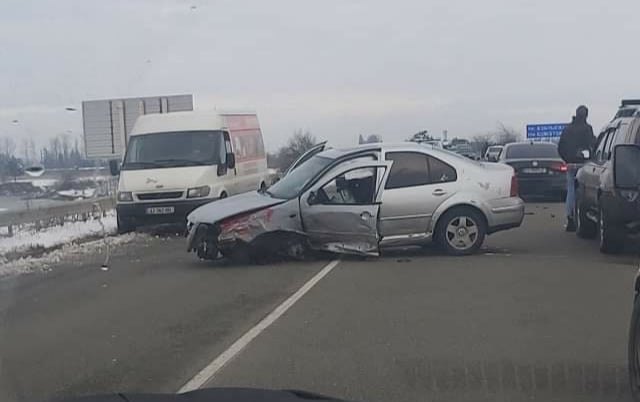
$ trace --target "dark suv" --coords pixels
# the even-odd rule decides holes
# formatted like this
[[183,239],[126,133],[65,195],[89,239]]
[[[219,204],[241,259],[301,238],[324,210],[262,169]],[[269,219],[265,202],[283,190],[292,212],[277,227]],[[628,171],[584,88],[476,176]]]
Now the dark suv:
[[576,178],[576,196],[575,211],[577,235],[583,238],[599,237],[600,249],[603,253],[616,253],[623,249],[626,235],[640,232],[640,100],[623,101],[615,117],[599,134],[595,151],[578,172]]

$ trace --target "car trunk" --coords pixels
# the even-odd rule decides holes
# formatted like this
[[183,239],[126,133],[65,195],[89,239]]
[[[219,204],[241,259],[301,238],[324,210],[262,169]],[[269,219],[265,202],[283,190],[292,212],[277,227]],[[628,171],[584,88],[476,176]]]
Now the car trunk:
[[546,177],[560,174],[564,175],[567,170],[566,164],[560,159],[552,158],[554,159],[547,159],[543,158],[541,159],[522,159],[506,160],[505,163],[513,167],[516,173],[519,178],[525,178]]

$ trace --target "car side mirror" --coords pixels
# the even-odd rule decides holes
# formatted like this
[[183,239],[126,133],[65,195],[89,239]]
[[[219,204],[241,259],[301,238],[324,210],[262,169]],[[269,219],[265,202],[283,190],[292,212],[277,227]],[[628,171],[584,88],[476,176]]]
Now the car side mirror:
[[236,164],[235,155],[234,153],[227,153],[226,156],[227,163],[227,167],[230,169],[234,169]]
[[624,144],[615,146],[614,151],[614,164],[613,169],[614,187],[618,189],[640,190],[640,145]]
[[313,205],[316,204],[317,200],[317,196],[315,192],[313,191],[311,191],[308,196],[307,198],[307,202],[309,205]]
[[118,176],[120,172],[120,169],[118,160],[109,160],[109,166],[110,174],[113,176]]

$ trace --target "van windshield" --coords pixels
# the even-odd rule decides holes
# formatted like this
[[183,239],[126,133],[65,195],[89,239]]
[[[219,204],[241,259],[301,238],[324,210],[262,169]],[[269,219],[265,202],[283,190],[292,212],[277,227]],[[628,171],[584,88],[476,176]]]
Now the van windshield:
[[226,152],[224,144],[223,131],[177,131],[172,132],[148,134],[131,136],[129,142],[122,170],[129,170],[207,165],[215,165],[226,162]]

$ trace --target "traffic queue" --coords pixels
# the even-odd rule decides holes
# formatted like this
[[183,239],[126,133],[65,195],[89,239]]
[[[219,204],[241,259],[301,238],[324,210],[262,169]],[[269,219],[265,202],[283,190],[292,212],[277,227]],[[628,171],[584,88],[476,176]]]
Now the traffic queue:
[[140,116],[133,128],[122,165],[112,167],[112,173],[119,176],[117,199],[117,220],[120,233],[130,231],[143,224],[173,222],[187,225],[188,249],[204,259],[227,257],[260,260],[272,255],[298,258],[310,249],[361,255],[379,255],[383,248],[434,243],[449,255],[470,255],[482,246],[485,237],[494,233],[519,227],[524,217],[524,198],[543,196],[566,203],[566,231],[575,231],[580,238],[598,237],[601,251],[607,253],[620,252],[627,237],[640,232],[640,206],[638,199],[638,158],[640,101],[625,100],[612,120],[596,138],[587,120],[588,108],[579,106],[571,123],[564,126],[558,143],[529,140],[487,147],[484,161],[470,153],[469,141],[460,139],[452,147],[433,142],[375,143],[344,149],[333,149],[323,142],[301,156],[276,180],[268,171],[261,130],[256,113],[206,113],[189,111]]

